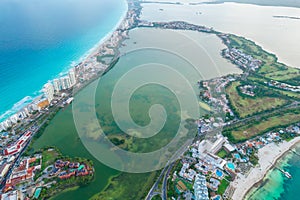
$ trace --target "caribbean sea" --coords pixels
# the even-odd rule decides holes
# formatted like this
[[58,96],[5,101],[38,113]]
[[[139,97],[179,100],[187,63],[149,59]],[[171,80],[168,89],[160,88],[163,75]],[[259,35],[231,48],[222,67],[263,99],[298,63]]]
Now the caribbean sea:
[[42,87],[47,81],[55,78],[85,57],[91,49],[113,31],[116,26],[124,15],[127,9],[127,5],[126,1],[114,0],[45,0],[1,0],[0,3],[0,122],[15,112],[29,102],[36,96],[39,95]]
[[279,161],[276,165],[277,167],[289,172],[293,177],[290,179],[286,178],[279,170],[275,168],[270,171],[266,176],[261,187],[252,190],[246,199],[251,200],[259,200],[263,199],[268,200],[280,200],[299,199],[300,193],[300,169],[300,144],[298,144],[293,150],[289,152],[281,159]]

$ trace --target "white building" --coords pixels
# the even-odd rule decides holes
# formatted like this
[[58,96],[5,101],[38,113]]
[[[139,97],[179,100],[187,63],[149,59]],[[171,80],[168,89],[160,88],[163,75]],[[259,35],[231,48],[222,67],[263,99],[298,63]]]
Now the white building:
[[61,84],[59,79],[54,79],[53,82],[53,86],[55,91],[58,92],[61,90]]
[[15,114],[10,117],[10,121],[14,124],[16,124],[18,122],[18,118],[17,114]]
[[48,83],[44,85],[43,90],[45,97],[48,99],[49,103],[54,99],[54,88],[52,84],[50,83]]
[[2,127],[3,125],[4,130],[6,130],[10,127],[12,126],[12,121],[11,123],[10,119],[8,119],[2,122]]
[[4,131],[5,129],[2,123],[0,123],[0,132]]
[[27,115],[24,110],[20,110],[22,111],[18,112],[18,114],[17,114],[19,119],[24,119],[28,116]]
[[209,200],[207,184],[205,176],[198,174],[197,173],[195,180],[194,187],[193,185],[195,198],[197,200]]
[[25,113],[28,117],[30,114],[30,112],[29,107],[25,107],[24,110]]
[[65,77],[61,77],[60,80],[61,85],[61,89],[65,90],[70,88],[71,86],[71,82],[69,77],[67,76],[63,76]]
[[74,86],[76,83],[76,78],[75,71],[76,70],[72,69],[69,71],[69,75],[71,86]]

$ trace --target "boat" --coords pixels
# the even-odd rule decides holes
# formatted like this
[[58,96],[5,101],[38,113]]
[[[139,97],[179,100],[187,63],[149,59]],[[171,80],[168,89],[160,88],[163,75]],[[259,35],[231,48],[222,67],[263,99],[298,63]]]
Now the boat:
[[292,177],[292,176],[289,172],[285,171],[283,171],[284,175],[288,178],[291,179]]
[[284,169],[279,169],[287,178],[291,179],[292,177],[292,176],[289,172],[282,170]]
[[276,168],[288,178],[291,179],[292,177],[292,176],[289,172],[282,169],[278,167],[274,167]]

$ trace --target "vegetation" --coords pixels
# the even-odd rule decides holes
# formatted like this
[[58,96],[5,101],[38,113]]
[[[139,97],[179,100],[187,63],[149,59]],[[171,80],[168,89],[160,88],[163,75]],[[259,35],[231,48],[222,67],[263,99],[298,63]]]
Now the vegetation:
[[92,198],[93,200],[104,199],[110,200],[121,199],[126,200],[139,199],[143,199],[147,194],[155,180],[159,172],[153,172],[149,173],[137,174],[122,173],[118,176],[113,178],[110,182],[108,186],[100,193],[96,195]]
[[222,148],[217,154],[218,157],[223,158],[227,157],[228,153]]
[[222,179],[221,181],[221,185],[220,183],[217,193],[221,195],[223,195],[225,192],[230,183],[230,181],[229,183],[226,179]]
[[256,76],[256,74],[262,76],[267,79],[278,80],[276,81],[285,82],[294,85],[299,85],[300,81],[300,70],[296,68],[289,67],[282,63],[278,62],[278,58],[275,55],[268,52],[264,50],[259,46],[255,44],[255,42],[245,39],[245,38],[233,35],[230,35],[229,38],[231,41],[231,47],[241,49],[243,50],[243,52],[254,57],[256,59],[260,60],[264,63],[263,64],[259,70],[255,73],[252,75]]
[[238,81],[234,82],[233,82],[226,88],[226,92],[229,98],[231,106],[233,107],[235,112],[242,118],[250,116],[264,111],[269,110],[285,105],[288,101],[282,98],[264,96],[264,97],[257,96],[253,97],[248,96],[244,95],[241,95],[237,88],[242,84]]
[[50,149],[46,150],[46,149],[42,151],[42,164],[41,171],[42,171],[48,166],[54,163],[56,159],[60,156],[61,156],[61,154],[57,152],[59,151],[53,149],[53,150]]
[[299,69],[289,67],[283,64],[278,62],[278,58],[275,55],[268,52],[264,50],[254,42],[239,36],[234,35],[230,35],[231,45],[231,47],[241,49],[243,50],[243,52],[254,57],[256,59],[263,61],[263,66],[259,69],[258,73],[265,76],[265,77],[280,81],[299,77],[300,73]]
[[[238,118],[246,118],[252,116],[258,116],[251,121],[250,120],[233,125],[224,129],[223,134],[229,138],[233,142],[242,142],[246,140],[262,134],[279,127],[285,127],[291,124],[298,122],[300,115],[298,106],[295,110],[289,110],[283,106],[285,106],[295,101],[300,99],[300,94],[295,92],[289,91],[279,88],[272,87],[267,84],[272,80],[286,83],[292,85],[300,85],[300,70],[298,69],[289,67],[282,63],[280,63],[275,55],[267,52],[253,42],[242,37],[233,35],[229,35],[230,44],[230,48],[235,48],[243,51],[245,54],[250,55],[254,58],[263,62],[261,66],[256,72],[244,72],[248,75],[237,81],[230,83],[226,88],[226,94],[229,100],[230,106]],[[249,85],[254,86],[254,96],[250,96],[243,93],[240,88],[242,85]],[[253,156],[252,163],[256,165],[256,160]],[[291,136],[286,136],[287,141]]]
[[286,127],[299,121],[300,117],[300,109],[295,109],[297,110],[287,110],[284,112],[280,112],[274,115],[271,115],[267,117],[264,117],[258,121],[251,121],[248,123],[236,126],[231,128],[224,131],[224,135],[228,136],[231,141],[234,142],[241,142],[254,137],[258,135],[260,135],[274,129],[282,127]]
[[[61,192],[63,192],[67,190],[74,190],[78,188],[86,185],[93,181],[93,174],[89,174],[91,175],[77,177],[73,176],[68,179],[62,180],[57,177],[50,178],[43,181],[46,183],[53,182],[54,184],[49,188],[43,188],[40,195],[39,199],[46,199],[54,196]],[[54,163],[57,159],[61,159],[68,160],[71,162],[75,162],[84,163],[92,167],[93,165],[92,161],[84,158],[72,158],[65,156],[62,155],[57,148],[53,147],[47,147],[42,149],[37,152],[42,154],[42,166],[41,170],[37,172],[34,178],[35,180],[42,175],[43,170],[50,165],[54,164]]]
[[259,159],[256,154],[252,151],[252,153],[249,158],[249,160],[255,167],[258,163]]

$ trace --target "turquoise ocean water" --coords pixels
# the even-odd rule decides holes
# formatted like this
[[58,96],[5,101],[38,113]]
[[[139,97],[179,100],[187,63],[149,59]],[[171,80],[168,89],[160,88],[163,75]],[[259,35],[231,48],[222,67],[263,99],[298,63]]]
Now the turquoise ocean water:
[[128,6],[124,0],[42,0],[1,0],[0,3],[0,121],[1,121],[37,96],[43,85],[48,81],[56,77],[61,73],[65,71],[72,65],[79,62],[97,43],[113,30],[124,15]]
[[[292,152],[288,152],[282,159],[280,159],[276,166],[285,170],[289,172],[293,176],[291,180],[287,178],[277,169],[274,169],[269,172],[263,182],[262,186],[257,189],[253,190],[250,194],[247,199],[256,200],[262,200],[260,199],[269,200],[285,200],[300,199],[300,156]],[[298,153],[300,153],[300,145],[298,145],[294,150]]]

